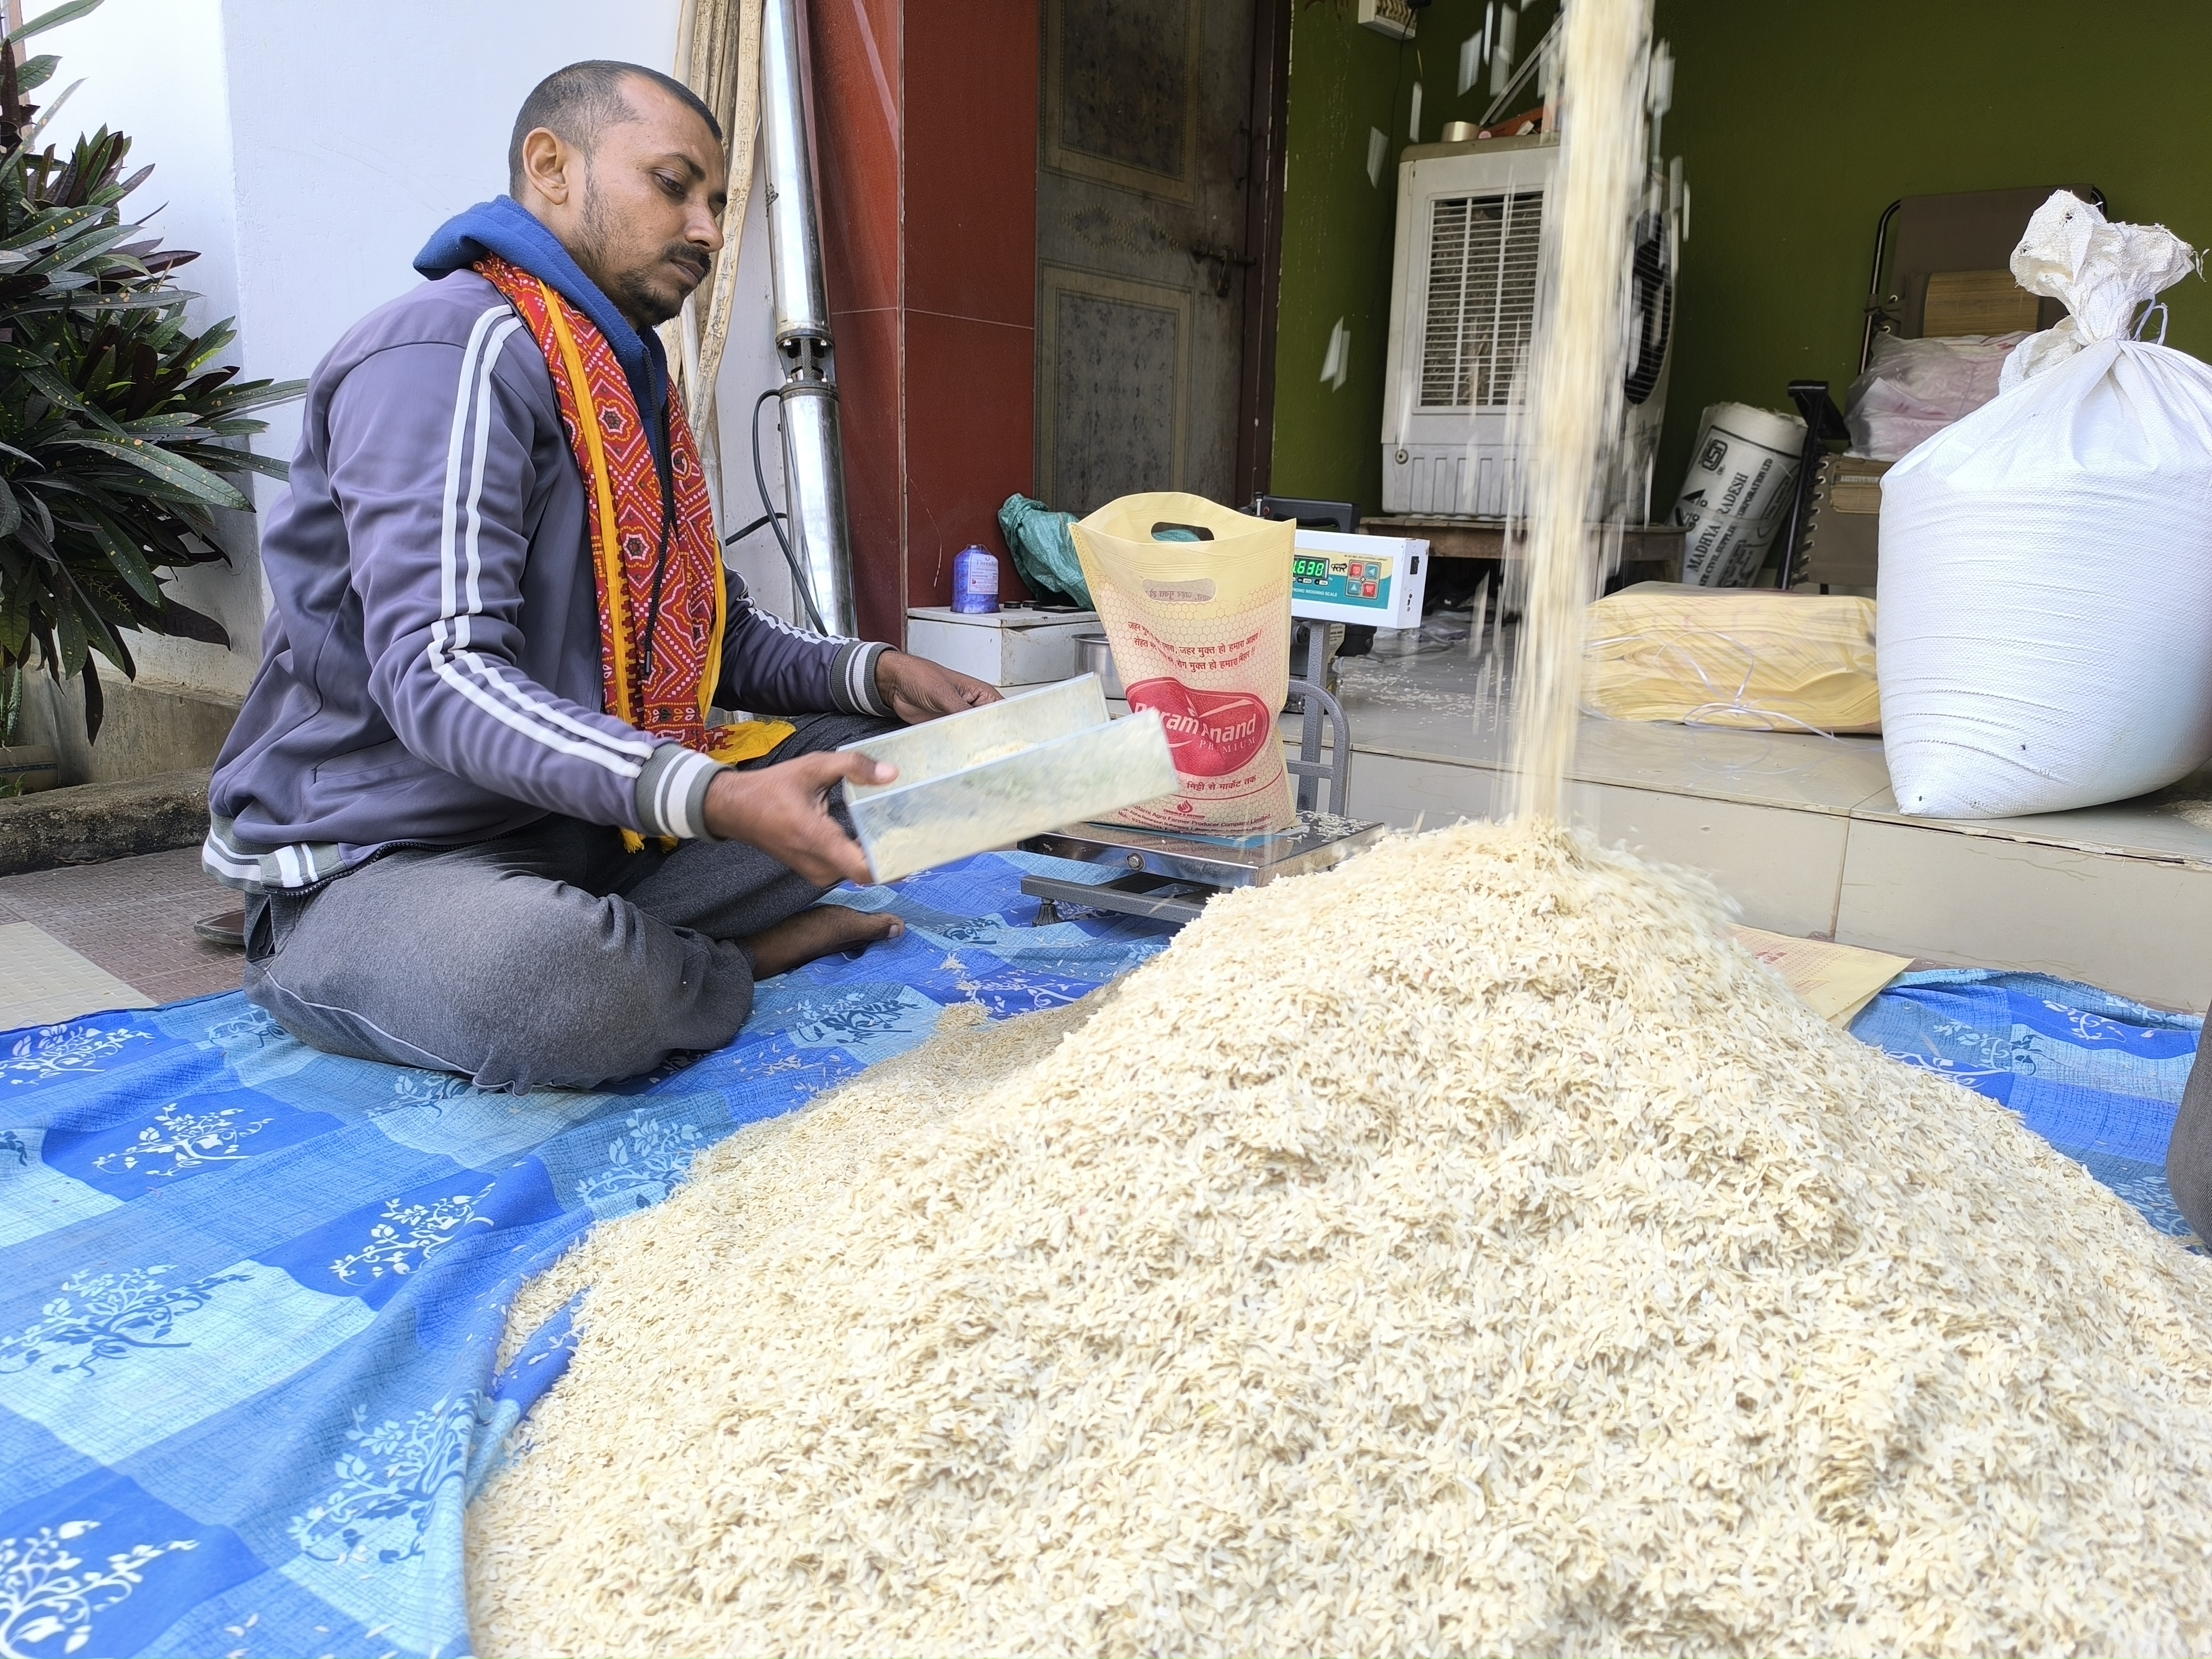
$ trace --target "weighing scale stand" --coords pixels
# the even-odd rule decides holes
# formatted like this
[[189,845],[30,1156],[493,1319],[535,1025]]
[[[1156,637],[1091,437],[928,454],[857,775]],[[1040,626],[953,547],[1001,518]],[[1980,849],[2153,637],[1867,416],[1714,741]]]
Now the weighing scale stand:
[[1182,923],[1195,919],[1207,901],[1229,888],[1259,885],[1278,878],[1328,868],[1380,840],[1385,826],[1302,811],[1295,828],[1265,836],[1221,838],[1136,830],[1105,823],[1085,823],[1030,838],[1020,844],[1024,851],[1085,862],[1124,866],[1126,873],[1101,884],[1032,874],[1022,878],[1021,891],[1041,900],[1035,926],[1060,921],[1061,903]]
[[[1206,902],[1227,888],[1249,886],[1328,867],[1380,840],[1385,826],[1356,822],[1342,814],[1347,794],[1350,759],[1348,722],[1338,701],[1311,682],[1292,681],[1291,698],[1304,700],[1300,756],[1285,763],[1297,782],[1297,825],[1266,836],[1216,837],[1087,823],[1030,837],[1019,843],[1024,851],[1084,862],[1124,866],[1124,873],[1098,884],[1035,874],[1022,878],[1020,890],[1041,901],[1033,925],[1050,925],[1061,920],[1060,906],[1066,904],[1182,923],[1195,919]],[[1322,759],[1320,737],[1324,720],[1331,729],[1331,759]],[[1329,811],[1320,811],[1320,785],[1327,779]],[[1318,657],[1320,629],[1311,654]]]
[[[1035,925],[1057,922],[1063,903],[1182,923],[1195,918],[1206,901],[1221,891],[1325,868],[1373,844],[1385,833],[1382,823],[1357,822],[1348,816],[1350,727],[1340,703],[1325,690],[1328,624],[1419,627],[1425,586],[1428,543],[1299,528],[1294,537],[1291,617],[1306,625],[1304,661],[1292,663],[1286,704],[1300,720],[1298,755],[1285,763],[1296,783],[1297,824],[1272,835],[1240,838],[1212,837],[1085,822],[1020,842],[1024,851],[1122,868],[1115,878],[1097,884],[1042,876],[1024,877],[1020,890],[1041,901]],[[1328,504],[1285,501],[1275,504],[1302,518],[1301,508],[1323,509]],[[1322,760],[1324,723],[1329,730],[1329,759]],[[1324,812],[1320,795],[1324,778],[1331,784]]]

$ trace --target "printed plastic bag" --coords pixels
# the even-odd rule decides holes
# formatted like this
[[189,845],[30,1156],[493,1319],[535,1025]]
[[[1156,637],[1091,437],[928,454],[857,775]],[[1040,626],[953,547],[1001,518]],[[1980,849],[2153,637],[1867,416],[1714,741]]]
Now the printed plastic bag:
[[2212,368],[2178,350],[2127,337],[2138,309],[2195,265],[2191,249],[2161,228],[2108,224],[2092,206],[2061,191],[2038,210],[2011,264],[2022,287],[2064,300],[2071,314],[2056,328],[2027,337],[2008,361],[2000,396],[1914,450],[1884,477],[1881,521],[1879,676],[1885,747],[1895,794],[1904,811],[1936,817],[1996,817],[2075,808],[2141,794],[2179,780],[2212,757]]
[[1910,339],[1877,334],[1868,368],[1847,392],[1844,413],[1852,455],[1879,460],[1896,461],[1928,438],[1990,401],[1997,393],[2004,362],[2027,336],[2016,332],[1984,337],[1967,335]]
[[1713,590],[1688,585],[1651,582],[1633,585],[1590,605],[1585,638],[1582,698],[1586,711],[1604,718],[1785,732],[1870,732],[1879,729],[1880,711],[1875,669],[1875,603],[1863,598],[1780,590]]
[[1241,515],[1197,495],[1163,491],[1121,497],[1073,526],[1075,544],[1132,710],[1157,708],[1163,715],[1181,786],[1175,796],[1123,812],[1116,821],[1136,826],[1238,836],[1285,828],[1295,816],[1275,718],[1287,694],[1293,524]]

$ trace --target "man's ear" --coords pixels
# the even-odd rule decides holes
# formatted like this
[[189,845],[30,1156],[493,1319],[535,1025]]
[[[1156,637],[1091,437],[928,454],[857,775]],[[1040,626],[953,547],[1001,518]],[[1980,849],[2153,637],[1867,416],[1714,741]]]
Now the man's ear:
[[532,130],[524,138],[521,151],[522,174],[525,184],[552,205],[568,205],[573,188],[573,173],[578,158],[570,146],[550,129],[541,127]]

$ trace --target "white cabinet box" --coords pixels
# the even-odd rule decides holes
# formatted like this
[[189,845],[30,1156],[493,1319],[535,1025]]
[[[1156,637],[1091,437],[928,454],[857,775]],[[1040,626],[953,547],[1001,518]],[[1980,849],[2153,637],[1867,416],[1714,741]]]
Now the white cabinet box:
[[918,607],[908,611],[906,649],[913,653],[1001,688],[1037,684],[1068,679],[1081,672],[1076,636],[1101,631],[1096,611],[1011,608],[984,614],[961,613],[942,607]]

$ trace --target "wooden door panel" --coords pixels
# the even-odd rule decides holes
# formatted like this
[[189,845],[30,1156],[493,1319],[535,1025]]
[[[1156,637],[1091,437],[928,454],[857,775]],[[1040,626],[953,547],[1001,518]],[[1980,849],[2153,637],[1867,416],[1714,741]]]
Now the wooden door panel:
[[1049,458],[1046,499],[1082,512],[1136,490],[1184,488],[1193,296],[1185,291],[1073,269],[1047,266],[1041,288],[1039,357],[1052,367],[1052,378],[1041,390],[1042,456]]
[[1045,22],[1044,112],[1040,128],[1045,167],[1185,203],[1195,200],[1200,94],[1201,0],[1076,0],[1077,15],[1062,20],[1063,0],[1054,0]]
[[[1253,0],[1046,0],[1042,21],[1038,193],[1037,491],[1051,506],[1081,514],[1135,489],[1186,489],[1225,501],[1234,470],[1243,335],[1245,189]],[[1231,256],[1228,295],[1219,294],[1221,264],[1194,251],[1215,250]]]

